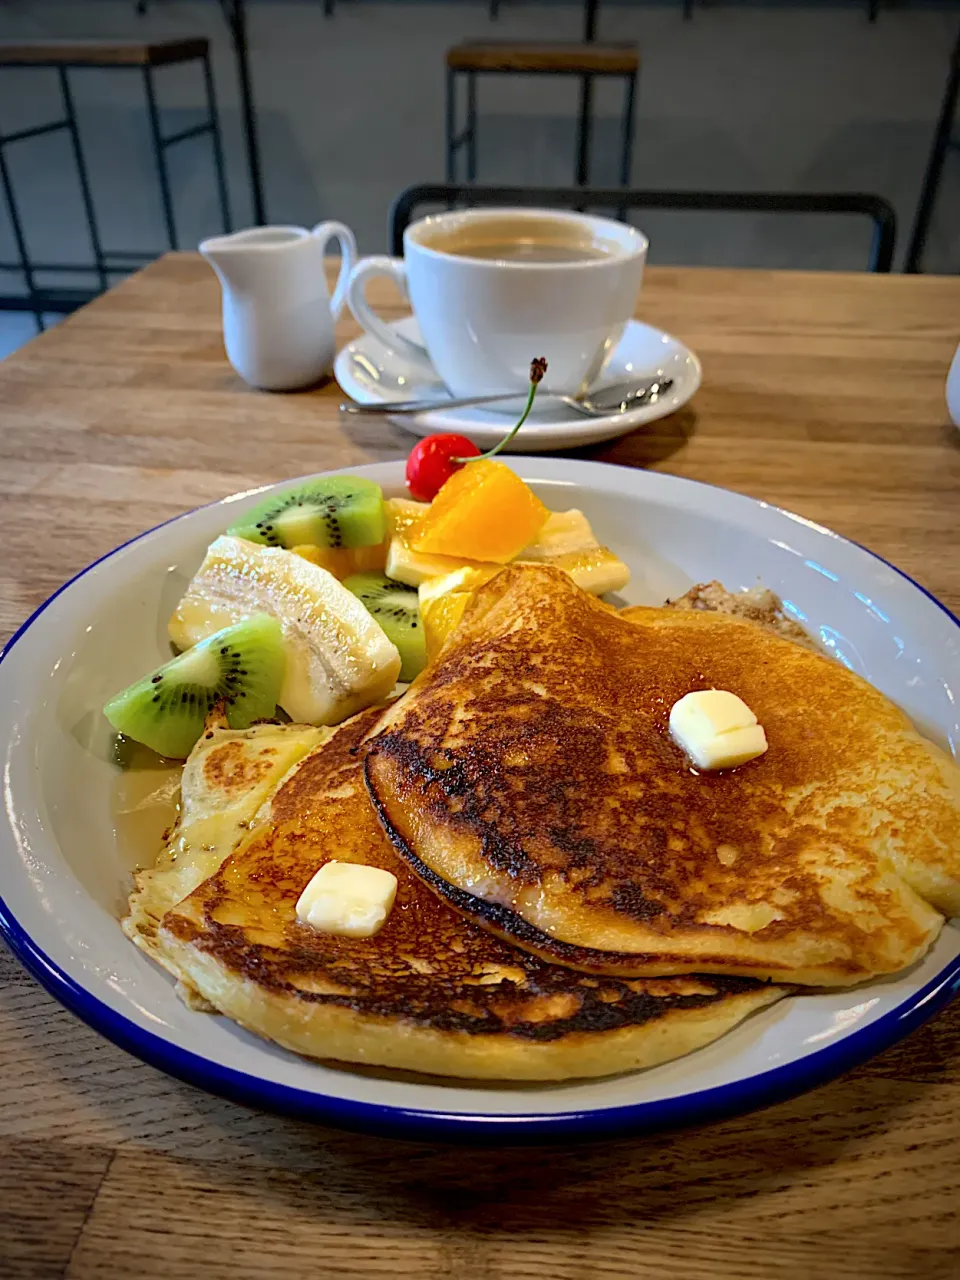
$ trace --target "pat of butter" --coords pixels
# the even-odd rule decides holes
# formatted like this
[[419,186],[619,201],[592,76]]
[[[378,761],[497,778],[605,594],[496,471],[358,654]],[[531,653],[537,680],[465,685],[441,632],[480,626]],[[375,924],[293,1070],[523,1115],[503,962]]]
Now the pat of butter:
[[347,937],[366,938],[375,935],[383,925],[394,904],[398,882],[391,872],[368,865],[330,861],[318,870],[304,889],[297,902],[296,913],[298,920],[318,930]]
[[669,724],[673,737],[698,768],[709,770],[733,768],[763,754],[768,748],[765,733],[756,716],[738,696],[728,691],[712,689],[691,692],[677,701],[670,711]]

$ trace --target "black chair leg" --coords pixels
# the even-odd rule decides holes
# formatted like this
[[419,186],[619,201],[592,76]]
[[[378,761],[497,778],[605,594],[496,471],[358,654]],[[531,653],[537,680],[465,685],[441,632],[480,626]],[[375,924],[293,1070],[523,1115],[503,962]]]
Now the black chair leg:
[[583,42],[588,43],[595,41],[598,16],[599,4],[599,0],[586,0],[584,10]]
[[472,183],[476,181],[477,155],[476,137],[477,127],[476,78],[475,73],[469,72],[467,78],[467,132],[466,136],[467,156],[467,181]]
[[235,57],[240,98],[241,114],[249,174],[253,218],[255,225],[260,226],[266,222],[266,205],[261,164],[249,53],[246,6],[245,0],[220,0],[230,35]]
[[622,149],[620,183],[623,187],[629,187],[632,157],[636,87],[636,74],[628,76],[625,91],[625,100],[622,130]]
[[929,158],[925,173],[917,212],[905,260],[904,270],[908,273],[920,272],[920,264],[929,228],[946,154],[948,149],[960,92],[960,32],[957,39],[952,52],[949,72]]
[[218,193],[223,230],[226,234],[233,229],[230,211],[219,117],[209,53],[205,53],[202,60],[205,87]]
[[110,287],[103,249],[99,233],[88,175],[78,129],[74,105],[66,67],[59,67],[59,79],[65,114],[65,121],[70,138],[81,192],[82,201],[87,222],[88,232],[101,291],[105,292]]
[[586,186],[589,179],[590,157],[590,139],[593,89],[593,77],[586,73],[581,79],[578,118],[576,175],[576,186]]
[[[632,157],[632,153],[636,88],[636,74],[626,77],[624,112],[622,122],[620,185],[625,188],[629,187]],[[621,204],[618,209],[618,218],[622,221],[627,221],[627,208]]]
[[[4,150],[3,140],[0,140],[0,185],[3,189],[21,273],[23,276],[28,298],[34,299],[36,295],[36,282],[26,243],[23,226],[16,200]],[[37,332],[42,332],[45,328],[42,310],[37,307],[33,311]]]
[[456,75],[454,70],[448,67],[446,77],[446,120],[445,124],[446,138],[446,180],[449,185],[456,181]]
[[170,249],[176,250],[178,246],[172,195],[166,162],[164,142],[161,133],[159,115],[151,66],[147,65],[144,69],[144,84],[148,110],[148,116],[160,191],[162,209],[165,227]]

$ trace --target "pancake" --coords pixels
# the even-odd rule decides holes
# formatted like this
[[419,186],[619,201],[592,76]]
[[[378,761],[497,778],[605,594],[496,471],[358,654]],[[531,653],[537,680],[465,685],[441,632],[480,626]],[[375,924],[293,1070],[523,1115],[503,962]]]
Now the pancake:
[[[784,989],[736,978],[597,979],[543,962],[505,944],[459,915],[423,886],[385,839],[363,784],[363,741],[379,716],[375,710],[353,719],[304,759],[288,777],[250,835],[207,880],[164,916],[157,935],[165,963],[214,1007],[251,1030],[297,1052],[319,1058],[477,1079],[546,1080],[605,1075],[664,1062],[713,1041],[749,1014],[778,1000]],[[396,904],[379,934],[365,940],[321,933],[297,921],[295,911],[299,894],[319,867],[332,858],[383,867],[398,877]]]
[[[921,958],[949,913],[960,911],[960,772],[887,698],[844,667],[748,619],[702,610],[640,609],[614,614],[549,567],[508,566],[476,592],[461,622],[435,661],[385,715],[368,755],[365,774],[382,820],[397,850],[429,885],[460,911],[530,952],[585,971],[640,976],[699,972],[746,975],[812,985],[845,985],[898,970]],[[757,714],[771,744],[765,755],[734,770],[712,774],[695,772],[668,732],[671,705],[691,690],[713,687],[734,691]]]

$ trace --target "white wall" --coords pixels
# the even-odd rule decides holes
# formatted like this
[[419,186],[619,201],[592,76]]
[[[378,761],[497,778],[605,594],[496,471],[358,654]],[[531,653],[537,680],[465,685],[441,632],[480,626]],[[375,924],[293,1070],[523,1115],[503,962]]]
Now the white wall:
[[[892,8],[872,27],[859,0],[822,7],[709,5],[684,24],[678,2],[662,5],[606,3],[601,11],[600,38],[637,40],[643,56],[632,176],[637,186],[866,190],[887,196],[898,210],[903,248],[914,212],[958,15],[958,8]],[[447,46],[464,37],[577,39],[582,18],[579,4],[505,2],[500,23],[490,24],[485,3],[340,0],[333,20],[324,20],[320,0],[249,0],[251,52],[270,216],[273,221],[309,222],[335,216],[352,224],[365,250],[382,250],[390,198],[409,182],[441,179],[443,172],[443,54]],[[135,73],[86,71],[73,78],[106,241],[112,249],[164,248],[139,80]],[[147,18],[136,18],[132,0],[0,0],[0,37],[206,34],[212,39],[237,220],[250,217],[233,60],[218,3],[152,0]],[[566,183],[572,175],[576,85],[570,81],[493,78],[481,83],[480,180]],[[642,221],[652,238],[652,260],[855,267],[863,261],[865,239],[844,225],[818,229],[808,222],[646,215]],[[9,150],[34,254],[80,261],[87,251],[66,142],[54,137]],[[172,161],[184,247],[217,227],[209,153],[201,140],[185,144]],[[0,129],[38,124],[59,110],[52,72],[0,70]],[[960,155],[951,155],[927,262],[930,269],[956,270],[960,264]],[[174,68],[158,72],[170,131],[192,122],[202,99],[197,71]],[[614,179],[620,87],[605,85],[599,91],[596,181]],[[13,256],[5,215],[0,208],[0,258]]]

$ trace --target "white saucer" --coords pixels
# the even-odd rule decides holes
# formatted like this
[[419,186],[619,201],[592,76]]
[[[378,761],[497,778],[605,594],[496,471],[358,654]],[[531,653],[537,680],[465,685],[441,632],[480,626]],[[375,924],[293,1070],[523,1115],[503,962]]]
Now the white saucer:
[[[701,383],[701,366],[696,356],[678,340],[649,325],[631,320],[594,390],[635,378],[638,382],[666,375],[674,380],[671,388],[659,401],[624,413],[589,419],[546,397],[535,406],[534,412],[507,450],[529,454],[610,440],[674,412],[692,398]],[[343,347],[335,362],[335,375],[342,390],[359,404],[374,404],[425,397],[444,398],[448,393],[433,369],[413,363],[406,355],[385,346],[369,333]],[[497,444],[512,424],[523,401],[521,397],[497,409],[467,408],[390,416],[391,421],[420,437],[439,432],[458,432],[483,448]],[[409,316],[390,325],[401,335],[419,343],[420,335],[416,320]]]

